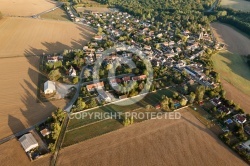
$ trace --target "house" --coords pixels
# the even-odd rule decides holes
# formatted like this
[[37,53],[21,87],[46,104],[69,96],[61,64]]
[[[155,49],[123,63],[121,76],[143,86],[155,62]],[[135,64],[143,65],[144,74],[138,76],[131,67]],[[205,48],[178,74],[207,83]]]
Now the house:
[[123,95],[119,96],[119,99],[123,99],[127,98],[127,95]]
[[151,50],[151,46],[149,46],[145,45],[144,48],[146,50],[150,51]]
[[106,102],[111,102],[111,99],[107,93],[103,90],[99,90],[98,92],[99,94],[99,98],[100,96],[101,100],[104,100]]
[[140,75],[142,76],[138,76],[132,77],[133,82],[134,81],[144,80],[148,77],[146,75]]
[[54,63],[58,61],[58,56],[48,56],[47,58],[47,62],[52,63]]
[[121,80],[118,78],[114,79],[110,79],[110,83],[112,87],[118,86],[118,83],[121,83]]
[[130,81],[130,76],[126,76],[128,77],[124,77],[121,79],[125,82],[126,82]]
[[243,147],[249,151],[250,151],[250,140],[246,141],[246,142],[242,144]]
[[238,114],[233,116],[235,122],[240,124],[244,124],[246,122],[246,118],[244,114]]
[[87,90],[90,91],[94,91],[96,89],[102,89],[104,86],[104,82],[97,82],[99,83],[90,84],[86,86]]
[[40,132],[42,135],[44,137],[50,134],[52,132],[48,129],[46,128],[40,131]]
[[52,94],[55,90],[56,92],[55,82],[49,81],[49,80],[45,82],[44,85],[44,93],[47,94]]
[[69,71],[69,76],[74,77],[76,76],[76,70],[71,66],[70,70]]
[[159,104],[158,103],[155,107],[155,109],[161,109],[161,105]]
[[99,41],[101,41],[103,39],[102,36],[96,36],[95,35],[94,40]]
[[213,99],[211,99],[210,102],[215,106],[217,106],[221,104],[221,101],[219,99],[215,98]]
[[218,110],[219,112],[223,112],[227,114],[225,115],[229,115],[231,113],[230,109],[223,105],[219,107]]
[[27,152],[28,152],[33,149],[38,147],[39,146],[38,143],[34,137],[31,133],[27,133],[29,134],[26,134],[19,138],[19,142],[20,142],[22,146],[26,153]]

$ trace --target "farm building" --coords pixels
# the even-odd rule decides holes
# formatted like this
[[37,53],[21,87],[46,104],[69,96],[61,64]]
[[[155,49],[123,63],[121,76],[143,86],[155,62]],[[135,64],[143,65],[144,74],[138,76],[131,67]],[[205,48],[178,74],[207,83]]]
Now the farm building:
[[44,84],[44,92],[45,94],[49,94],[53,93],[56,89],[55,87],[55,83],[51,81],[46,81]]
[[28,152],[33,149],[39,146],[38,143],[31,133],[27,133],[29,134],[26,134],[19,138],[19,142],[20,142],[26,153],[27,152]]

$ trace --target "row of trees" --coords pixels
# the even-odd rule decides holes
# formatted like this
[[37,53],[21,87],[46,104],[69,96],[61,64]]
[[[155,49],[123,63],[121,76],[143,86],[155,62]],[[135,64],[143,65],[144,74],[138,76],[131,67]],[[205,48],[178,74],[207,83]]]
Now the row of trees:
[[[57,139],[58,138],[61,131],[61,126],[63,121],[65,117],[65,115],[64,111],[60,108],[59,108],[54,112],[52,114],[52,121],[51,125],[52,133],[52,138],[54,141],[55,143]],[[50,143],[49,146],[49,148],[53,153],[55,149],[55,145],[54,143]]]

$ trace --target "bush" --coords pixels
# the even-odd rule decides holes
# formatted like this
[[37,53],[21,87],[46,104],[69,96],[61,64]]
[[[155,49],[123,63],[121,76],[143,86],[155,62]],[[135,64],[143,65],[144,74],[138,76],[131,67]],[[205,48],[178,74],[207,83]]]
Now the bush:
[[79,82],[79,78],[78,77],[74,77],[73,80],[73,84],[77,84]]

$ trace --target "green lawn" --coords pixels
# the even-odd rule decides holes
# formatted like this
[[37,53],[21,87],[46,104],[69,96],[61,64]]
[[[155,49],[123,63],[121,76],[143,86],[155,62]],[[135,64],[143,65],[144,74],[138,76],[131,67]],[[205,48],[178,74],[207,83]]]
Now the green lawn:
[[[90,116],[86,116],[86,117],[78,119],[75,118],[70,120],[65,137],[63,145],[63,147],[71,145],[75,143],[79,142],[95,137],[120,128],[123,127],[122,122],[122,120],[114,119],[109,119],[105,120],[98,118],[90,118]],[[167,97],[172,97],[173,93],[171,90],[166,89],[162,89],[162,90],[148,94],[143,99],[136,103],[131,105],[126,106],[122,106],[113,104],[105,106],[88,111],[88,113],[97,113],[95,112],[101,113],[110,112],[112,113],[119,112],[123,113],[128,112],[138,112],[142,113],[149,112],[155,112],[160,111],[153,108],[149,109],[144,108],[148,105],[152,105],[154,106],[160,102],[162,95],[169,96]],[[145,115],[145,119],[134,119],[134,122],[140,122],[147,119]],[[136,99],[128,99],[132,101]],[[122,101],[123,103],[126,101]]]
[[221,2],[221,6],[231,8],[237,10],[247,11],[250,12],[250,2],[245,0],[222,0]]
[[221,52],[217,54],[212,56],[212,59],[214,63],[214,67],[217,72],[220,73],[221,78],[225,79],[225,80],[233,85],[237,88],[244,93],[249,95],[250,93],[250,68],[246,63],[241,56],[233,54],[229,52]]
[[55,9],[55,10],[48,13],[42,14],[40,17],[44,19],[60,20],[61,21],[70,21],[70,20],[66,12],[63,8],[59,8]]
[[100,135],[113,131],[123,127],[123,126],[121,123],[114,119],[107,119],[107,120],[97,123],[81,128],[67,132],[66,132],[63,144],[63,148],[64,147],[80,142],[88,139],[93,138]]

